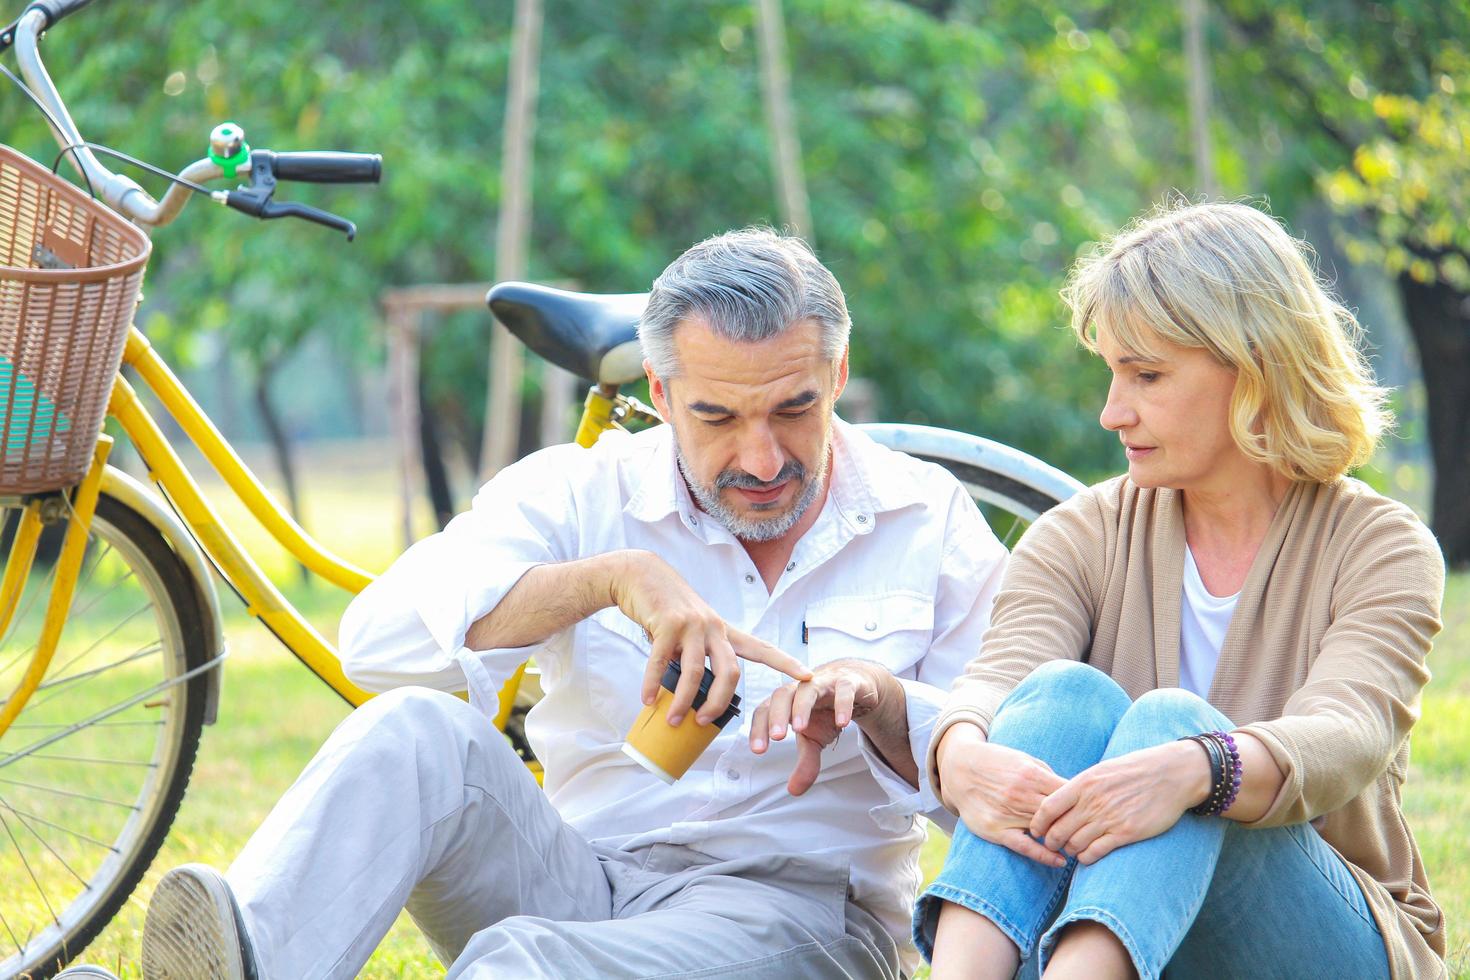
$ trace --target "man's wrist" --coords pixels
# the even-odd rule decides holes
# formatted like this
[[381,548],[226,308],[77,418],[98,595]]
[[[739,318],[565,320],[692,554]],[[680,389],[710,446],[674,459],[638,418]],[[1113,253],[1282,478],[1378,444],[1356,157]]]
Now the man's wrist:
[[901,771],[908,766],[894,764],[897,759],[911,760],[912,752],[909,742],[907,695],[901,683],[882,664],[859,659],[860,668],[871,677],[867,688],[874,692],[875,701],[869,709],[860,713],[855,709],[853,719],[863,734],[895,771]]
[[621,607],[620,587],[632,579],[637,564],[650,553],[631,549],[621,549],[594,556],[588,559],[589,593],[597,604],[594,610],[612,607]]
[[855,706],[854,720],[869,738],[876,740],[875,735],[892,733],[897,729],[907,739],[907,695],[898,679],[878,662],[858,659],[852,662],[871,678],[867,686],[873,693],[873,702],[864,711],[861,705]]

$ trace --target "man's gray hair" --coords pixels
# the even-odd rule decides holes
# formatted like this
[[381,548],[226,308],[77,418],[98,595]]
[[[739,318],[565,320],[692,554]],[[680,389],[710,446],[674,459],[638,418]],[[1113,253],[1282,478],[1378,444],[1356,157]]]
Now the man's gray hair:
[[817,259],[807,244],[798,237],[781,235],[768,228],[753,227],[716,235],[689,248],[654,281],[638,330],[642,352],[660,378],[670,379],[679,373],[673,334],[679,322],[696,316],[722,337],[735,342],[758,342],[772,338],[797,323],[811,319],[820,326],[822,355],[835,362],[847,347],[850,325],[844,295],[834,276]]

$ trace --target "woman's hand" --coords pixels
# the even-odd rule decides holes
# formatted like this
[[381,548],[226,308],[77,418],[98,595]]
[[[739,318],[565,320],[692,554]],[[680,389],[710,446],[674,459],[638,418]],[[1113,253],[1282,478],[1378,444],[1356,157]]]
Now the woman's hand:
[[1065,784],[1044,762],[1017,750],[989,743],[976,725],[961,722],[947,729],[936,751],[942,803],[961,818],[967,828],[978,837],[1007,848],[1023,856],[1055,868],[1065,865],[1065,857],[1043,846],[1026,833],[1041,803]]
[[1037,808],[1029,824],[1030,834],[1044,841],[1047,851],[1075,855],[1080,863],[1088,866],[1120,846],[1155,837],[1171,828],[1186,810],[1206,799],[1211,787],[1211,765],[1203,747],[1192,741],[1178,741],[1135,751],[1094,765],[1055,790]]

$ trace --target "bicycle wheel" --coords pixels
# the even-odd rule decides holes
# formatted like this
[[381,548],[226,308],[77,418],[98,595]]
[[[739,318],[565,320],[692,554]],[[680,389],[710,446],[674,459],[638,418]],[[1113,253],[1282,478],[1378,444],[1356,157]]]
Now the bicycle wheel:
[[922,425],[889,423],[871,423],[858,426],[868,435],[885,446],[945,467],[962,483],[980,507],[1005,545],[1011,548],[1027,526],[1047,510],[1085,488],[1083,484],[1062,471],[1015,448],[968,433]]
[[[167,542],[143,516],[106,494],[100,498],[67,625],[45,679],[0,742],[0,977],[49,976],[82,951],[123,905],[154,857],[177,812],[195,759],[206,703],[205,638],[193,579]],[[54,568],[41,554],[37,559],[8,634],[0,640],[0,696],[8,695],[28,666],[49,595]]]

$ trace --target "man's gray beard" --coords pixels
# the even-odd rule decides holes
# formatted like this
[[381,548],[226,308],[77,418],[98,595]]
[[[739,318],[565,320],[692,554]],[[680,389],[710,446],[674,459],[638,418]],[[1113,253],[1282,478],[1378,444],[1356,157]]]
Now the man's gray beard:
[[[778,539],[790,531],[802,517],[820,493],[830,467],[831,455],[830,439],[822,446],[820,472],[804,481],[792,506],[784,513],[764,519],[742,517],[725,504],[720,497],[720,490],[727,487],[744,487],[752,489],[771,485],[755,480],[750,474],[728,470],[721,473],[712,485],[701,484],[694,476],[675,437],[674,450],[679,469],[699,507],[743,542],[762,543]],[[793,460],[785,464],[773,483],[779,483],[789,478],[805,478],[805,468]]]

